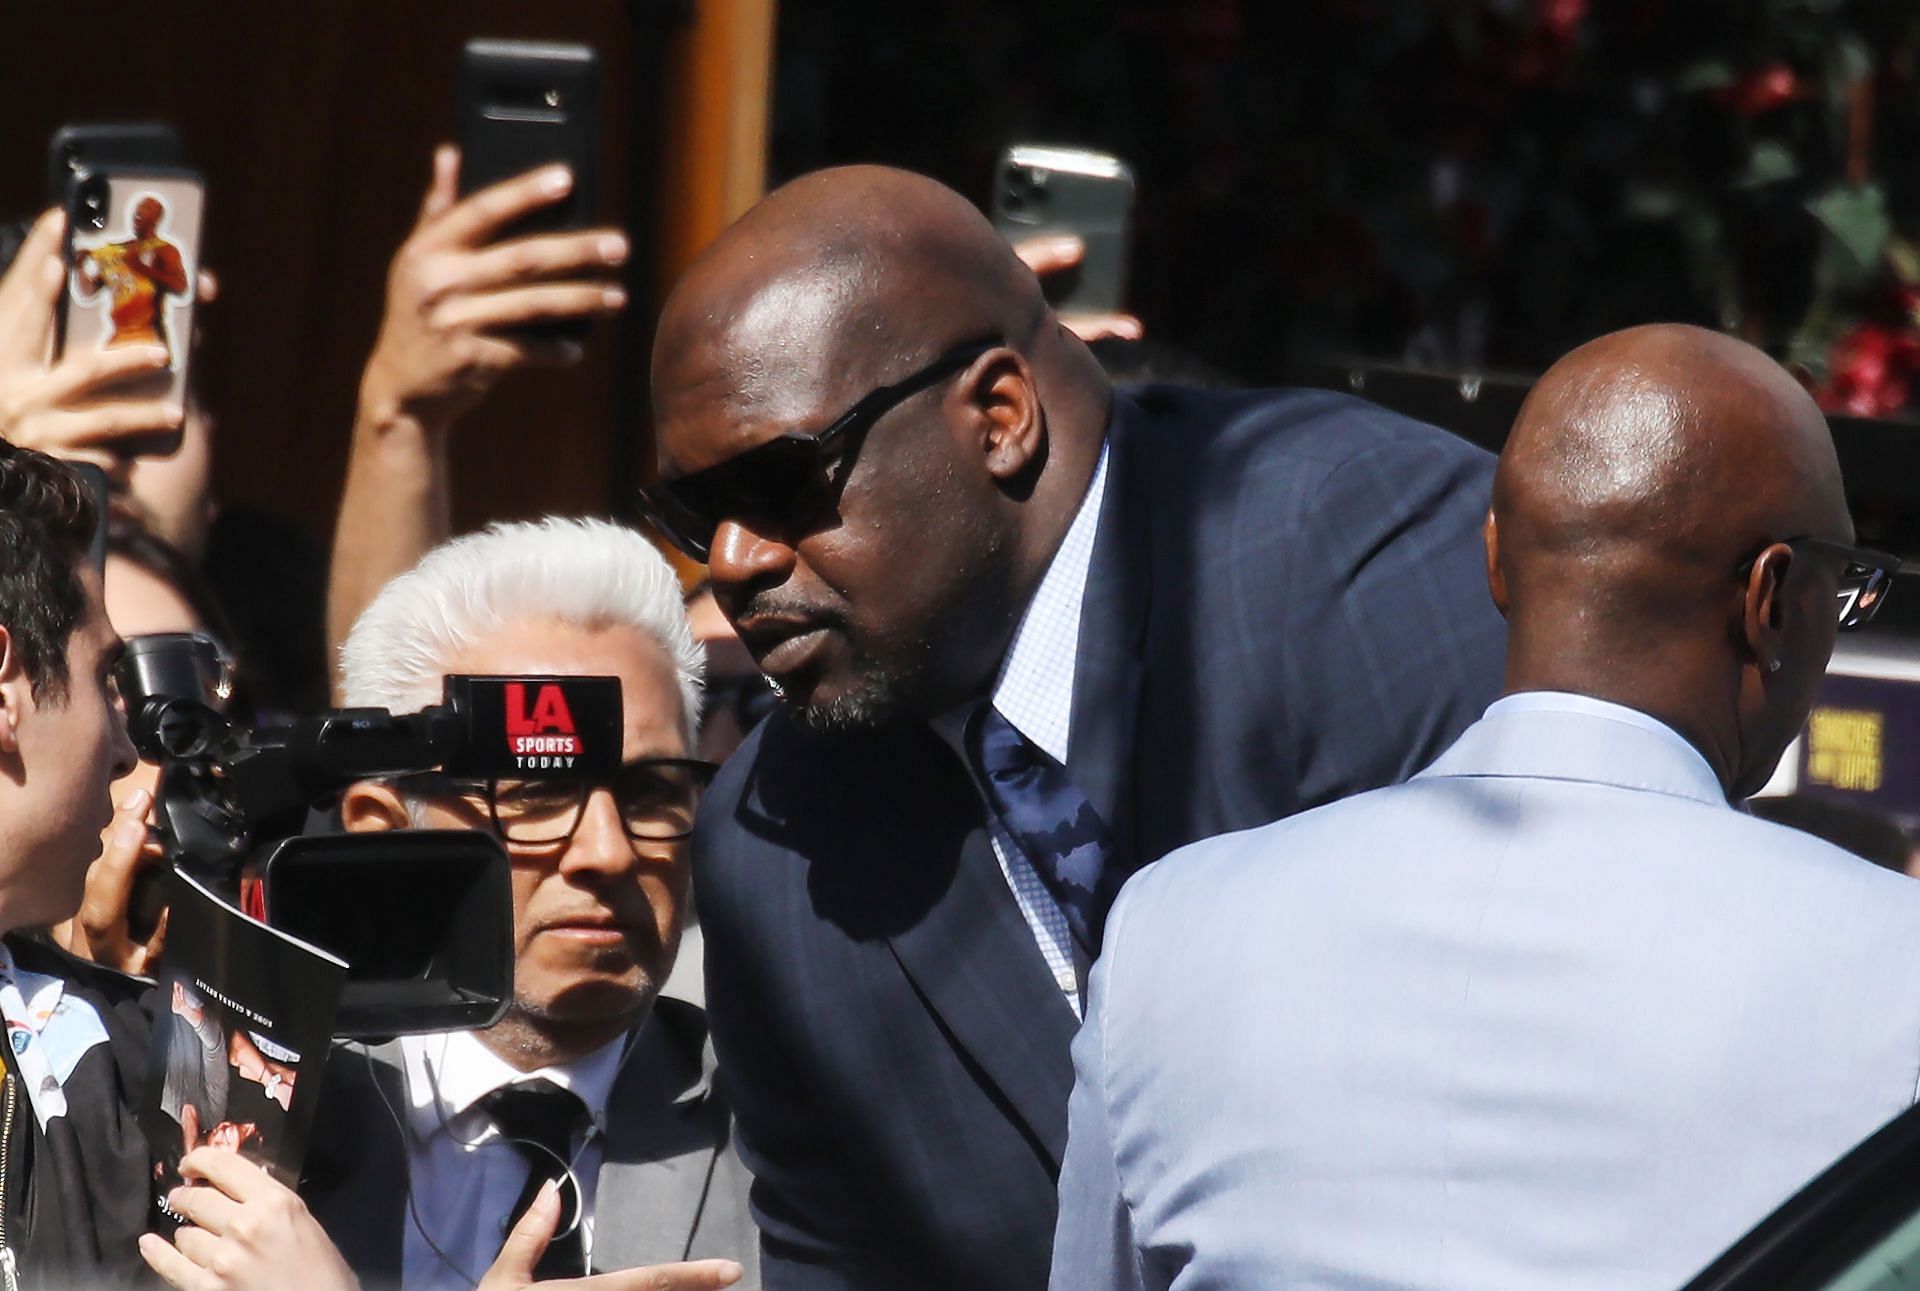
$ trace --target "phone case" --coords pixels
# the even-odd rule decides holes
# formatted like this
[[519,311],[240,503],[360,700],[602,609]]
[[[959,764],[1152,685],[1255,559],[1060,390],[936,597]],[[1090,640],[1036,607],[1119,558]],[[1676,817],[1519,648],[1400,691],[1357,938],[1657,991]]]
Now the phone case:
[[116,397],[134,393],[183,403],[191,348],[196,275],[199,268],[205,193],[202,177],[186,170],[152,168],[78,175],[69,187],[67,254],[69,274],[60,320],[61,350],[161,344],[169,351],[169,366],[150,379],[116,387]]
[[1131,170],[1115,156],[1078,149],[1018,144],[1003,154],[996,174],[993,205],[993,224],[1011,242],[1056,234],[1076,234],[1085,243],[1085,257],[1076,269],[1044,279],[1048,299],[1062,313],[1110,313],[1124,308],[1135,185]]
[[589,227],[598,208],[597,165],[598,136],[597,57],[587,46],[507,41],[475,40],[464,48],[461,111],[461,188],[464,195],[549,163],[564,162],[573,172],[574,184],[567,198],[517,224],[508,234]]
[[179,135],[172,125],[160,122],[133,122],[127,123],[69,124],[61,127],[50,140],[48,151],[48,201],[52,204],[63,204],[71,177],[85,171],[178,165],[182,153]]

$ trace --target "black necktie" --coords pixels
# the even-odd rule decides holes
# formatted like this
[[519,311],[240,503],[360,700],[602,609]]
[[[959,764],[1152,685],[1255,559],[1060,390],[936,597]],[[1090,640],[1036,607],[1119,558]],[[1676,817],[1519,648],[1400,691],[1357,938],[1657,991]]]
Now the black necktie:
[[1103,923],[1122,876],[1114,860],[1115,846],[1105,823],[1059,763],[1028,740],[989,704],[977,709],[967,725],[967,746],[990,806],[1061,907],[1073,936],[1090,956],[1098,954]]
[[529,1164],[529,1175],[508,1221],[509,1230],[525,1215],[545,1181],[559,1179],[562,1211],[555,1235],[536,1266],[537,1279],[578,1278],[586,1274],[583,1235],[579,1221],[582,1200],[569,1167],[573,1158],[573,1138],[587,1121],[587,1111],[579,1096],[544,1079],[498,1088],[481,1101],[502,1137],[515,1147]]

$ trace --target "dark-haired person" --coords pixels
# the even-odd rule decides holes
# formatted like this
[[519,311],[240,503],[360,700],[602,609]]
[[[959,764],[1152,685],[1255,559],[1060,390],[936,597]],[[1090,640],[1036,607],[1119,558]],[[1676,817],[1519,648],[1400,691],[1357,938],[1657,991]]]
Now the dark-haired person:
[[[114,809],[109,786],[135,762],[110,677],[122,646],[104,612],[100,577],[87,556],[97,517],[88,489],[72,471],[39,453],[0,445],[0,932],[11,933],[60,921],[78,909],[86,875]],[[131,1114],[145,1069],[144,1030],[104,976],[26,939],[9,936],[0,950],[0,1009],[10,1041],[0,1051],[6,1074],[0,1092],[0,1284],[115,1286],[142,1272],[135,1243],[149,1221],[148,1152]]]
[[967,200],[923,176],[860,166],[805,176],[771,194],[712,244],[675,287],[656,332],[652,385],[663,487],[651,495],[664,530],[708,567],[717,603],[785,699],[719,773],[694,838],[695,887],[707,949],[707,999],[724,1086],[735,1104],[771,1288],[1037,1288],[1046,1282],[1081,996],[1107,899],[1131,870],[1193,839],[1266,821],[1412,774],[1498,693],[1500,622],[1485,598],[1478,532],[1489,494],[1491,457],[1437,430],[1331,392],[1116,388],[1014,253]]

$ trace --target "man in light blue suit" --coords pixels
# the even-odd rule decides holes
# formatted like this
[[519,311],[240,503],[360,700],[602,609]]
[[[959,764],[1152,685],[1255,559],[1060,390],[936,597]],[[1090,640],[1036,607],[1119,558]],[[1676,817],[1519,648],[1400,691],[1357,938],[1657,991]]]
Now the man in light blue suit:
[[1808,712],[1839,626],[1856,626],[1879,604],[1894,562],[1855,548],[1832,442],[1820,413],[1788,374],[1747,345],[1699,329],[1657,326],[1601,338],[1554,366],[1527,401],[1500,462],[1486,532],[1490,591],[1510,624],[1505,696],[1415,780],[1187,848],[1131,880],[1111,915],[1079,1039],[1052,1278],[1055,1288],[1673,1289],[1832,1160],[1915,1100],[1920,1064],[1920,885],[1731,806],[1761,786]]

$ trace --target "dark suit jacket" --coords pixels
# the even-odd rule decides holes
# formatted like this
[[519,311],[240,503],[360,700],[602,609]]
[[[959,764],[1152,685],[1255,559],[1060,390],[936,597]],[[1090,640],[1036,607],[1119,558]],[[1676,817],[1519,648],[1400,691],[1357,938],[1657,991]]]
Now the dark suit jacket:
[[[776,713],[739,751],[708,794],[695,837],[695,882],[707,943],[709,1017],[754,1188],[767,1288],[941,1287],[1011,1291],[1046,1286],[1076,1026],[994,861],[978,796],[959,758],[925,726],[864,736],[813,736]],[[1491,457],[1459,440],[1349,397],[1323,392],[1220,392],[1153,386],[1116,394],[1106,495],[1082,613],[1068,771],[1111,826],[1130,868],[1199,838],[1249,827],[1412,774],[1444,749],[1498,693],[1505,634],[1486,590],[1480,531],[1490,492]]]
[[[754,1230],[746,1209],[747,1176],[732,1148],[728,1109],[711,1087],[712,1066],[700,1009],[662,997],[608,1097],[606,1142],[597,1185],[593,1258],[595,1272],[699,1258],[731,1258],[755,1266]],[[392,1042],[380,1046],[337,1045],[328,1062],[301,1194],[369,1291],[399,1285],[407,1207],[408,1171],[403,1128],[407,1105],[399,1047]]]

